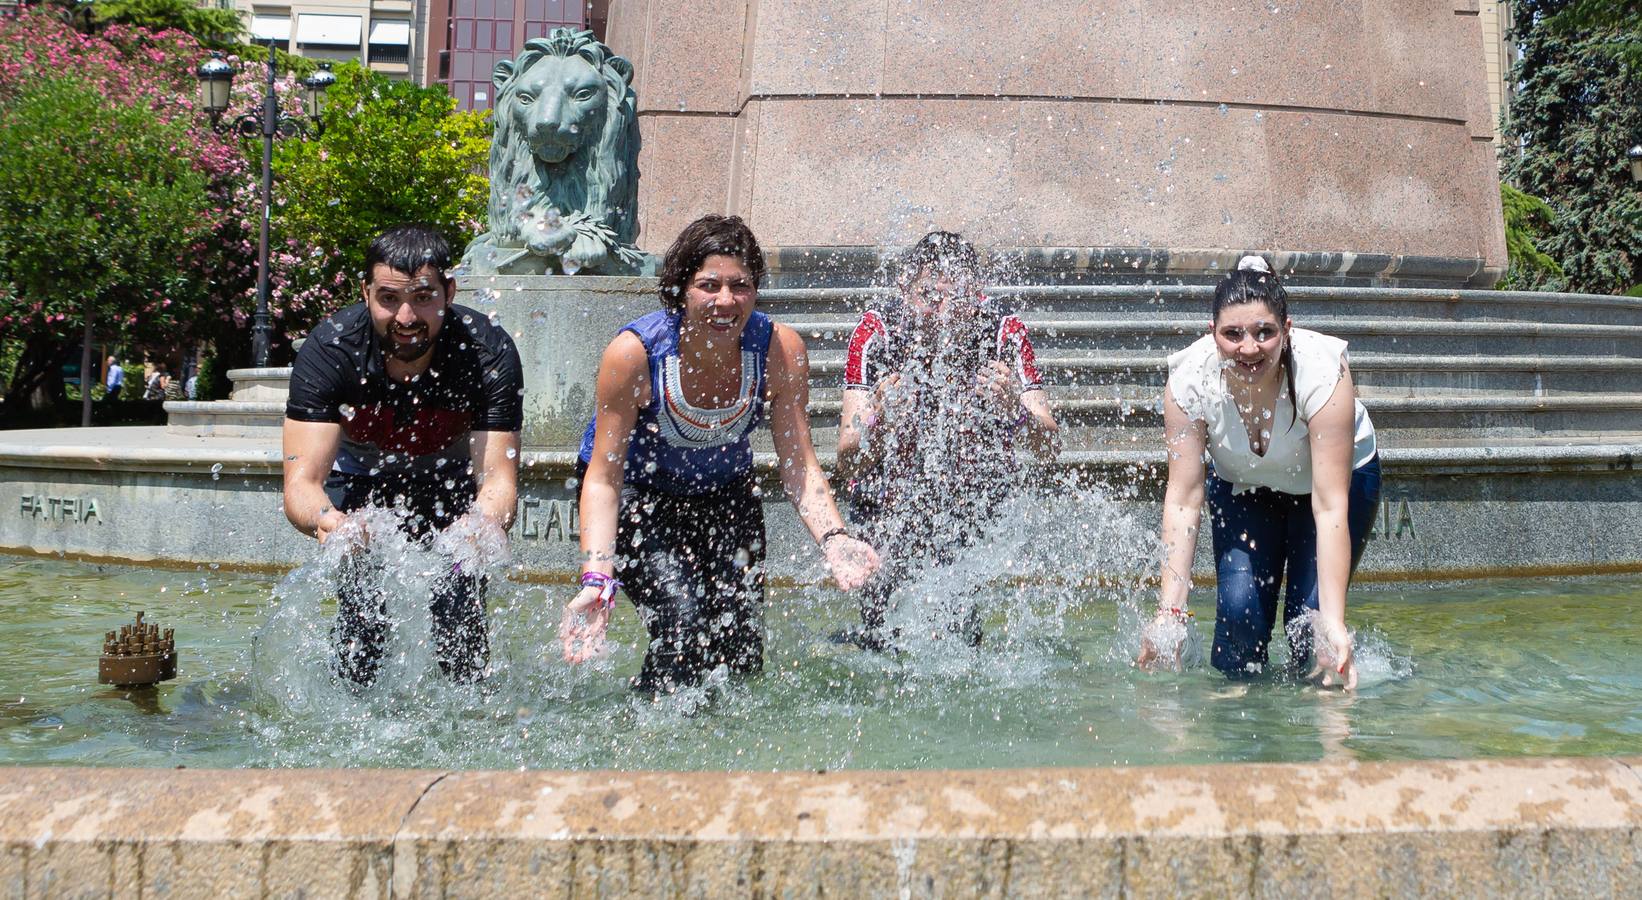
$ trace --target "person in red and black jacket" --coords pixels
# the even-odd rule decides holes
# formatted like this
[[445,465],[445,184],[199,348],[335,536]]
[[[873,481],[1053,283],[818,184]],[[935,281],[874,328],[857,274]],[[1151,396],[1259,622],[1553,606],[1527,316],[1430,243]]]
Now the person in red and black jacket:
[[[873,532],[869,541],[886,552],[886,565],[862,597],[863,627],[834,637],[875,650],[891,645],[894,635],[883,632],[893,590],[907,575],[926,565],[948,565],[993,518],[995,510],[1017,485],[1016,448],[1024,448],[1040,461],[1053,461],[1061,448],[1058,424],[1046,396],[1026,325],[981,292],[981,270],[975,248],[955,233],[940,231],[928,233],[902,258],[896,283],[899,296],[877,309],[866,309],[853,333],[848,349],[837,455],[837,472],[848,484],[855,518]],[[980,642],[979,617],[971,604],[961,603],[947,626],[973,644]]]
[[[339,310],[313,329],[294,363],[284,426],[284,509],[293,526],[323,543],[342,532],[363,544],[362,521],[348,514],[365,507],[390,507],[402,513],[401,530],[425,542],[456,525],[466,538],[481,543],[502,543],[515,515],[523,385],[521,360],[509,334],[475,310],[452,304],[455,282],[445,274],[452,261],[449,245],[439,233],[423,226],[401,225],[377,236],[367,252],[362,301]],[[478,681],[488,666],[483,576],[457,567],[433,581],[430,604],[435,652],[441,668],[458,682]],[[361,553],[350,553],[343,570],[334,638],[339,675],[360,685],[376,680],[389,630],[385,597],[370,587]]]

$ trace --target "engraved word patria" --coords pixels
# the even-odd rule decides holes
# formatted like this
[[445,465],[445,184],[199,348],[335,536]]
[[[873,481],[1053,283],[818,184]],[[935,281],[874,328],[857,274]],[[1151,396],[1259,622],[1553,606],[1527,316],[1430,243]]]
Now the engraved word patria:
[[44,495],[22,495],[20,499],[20,514],[27,518],[45,518],[49,521],[61,521],[82,524],[95,520],[100,525],[103,521],[98,501],[94,498],[72,497],[56,497]]

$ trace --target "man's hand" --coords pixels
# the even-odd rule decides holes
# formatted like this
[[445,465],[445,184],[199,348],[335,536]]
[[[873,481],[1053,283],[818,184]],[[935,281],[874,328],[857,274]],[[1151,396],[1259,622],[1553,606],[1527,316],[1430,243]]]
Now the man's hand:
[[318,520],[315,535],[322,546],[340,546],[343,553],[368,548],[370,541],[369,531],[364,517],[357,514],[346,514],[328,507]]
[[601,591],[598,586],[585,586],[564,609],[559,633],[564,658],[568,663],[577,664],[604,654],[605,649],[605,638],[610,616],[610,609],[599,599]]
[[437,546],[465,569],[477,570],[501,563],[505,563],[508,557],[508,545],[506,532],[501,522],[491,515],[477,508],[473,508],[455,521],[438,536]]
[[320,544],[324,544],[333,532],[337,531],[347,520],[347,515],[333,508],[327,507],[320,515],[316,522],[315,535]]
[[1019,403],[1020,392],[1016,387],[1014,375],[1005,363],[995,360],[985,367],[977,374],[975,387],[977,395],[995,412],[1000,416],[1007,417],[1014,414]]

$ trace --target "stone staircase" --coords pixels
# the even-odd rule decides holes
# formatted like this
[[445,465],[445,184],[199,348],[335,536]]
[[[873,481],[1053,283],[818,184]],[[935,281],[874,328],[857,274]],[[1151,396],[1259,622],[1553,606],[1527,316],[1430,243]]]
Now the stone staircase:
[[[1632,445],[1642,441],[1642,300],[1606,296],[1427,289],[1291,287],[1290,314],[1296,324],[1349,340],[1354,378],[1386,447],[1408,448]],[[1017,308],[1031,330],[1039,362],[1066,430],[1068,460],[1097,461],[1112,454],[1159,450],[1165,357],[1207,331],[1212,287],[1199,285],[1153,287],[1116,285],[997,288],[992,293]],[[834,446],[846,343],[860,310],[883,291],[840,289],[778,289],[761,292],[760,307],[803,334],[812,353],[812,417],[818,449]]]
[[278,442],[283,421],[291,371],[288,367],[230,369],[228,376],[233,384],[230,399],[221,401],[167,401],[164,405],[167,415],[167,429],[173,433],[199,436],[268,438]]
[[[1609,296],[1425,289],[1293,287],[1289,311],[1296,324],[1349,340],[1354,377],[1386,448],[1630,445],[1642,443],[1642,300]],[[1114,453],[1157,452],[1166,357],[1206,331],[1212,288],[1203,285],[998,287],[991,293],[1018,309],[1031,330],[1038,358],[1066,432],[1067,461],[1098,461]],[[827,457],[835,444],[846,343],[861,310],[886,293],[880,289],[784,288],[763,290],[759,307],[804,335],[812,356],[811,410],[817,448]],[[290,369],[232,369],[234,387],[230,401],[165,403],[171,431],[199,435],[278,438]],[[759,450],[771,450],[767,432],[760,434]]]

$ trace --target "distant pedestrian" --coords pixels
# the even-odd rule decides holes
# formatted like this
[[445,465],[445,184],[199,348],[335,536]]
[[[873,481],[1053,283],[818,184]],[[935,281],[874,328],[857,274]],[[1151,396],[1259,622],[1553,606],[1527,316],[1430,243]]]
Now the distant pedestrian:
[[156,364],[146,381],[143,399],[150,401],[163,400],[170,381],[167,365],[162,362]]
[[107,361],[107,372],[105,378],[105,390],[104,401],[116,401],[123,387],[124,379],[124,371],[114,356],[108,356]]

